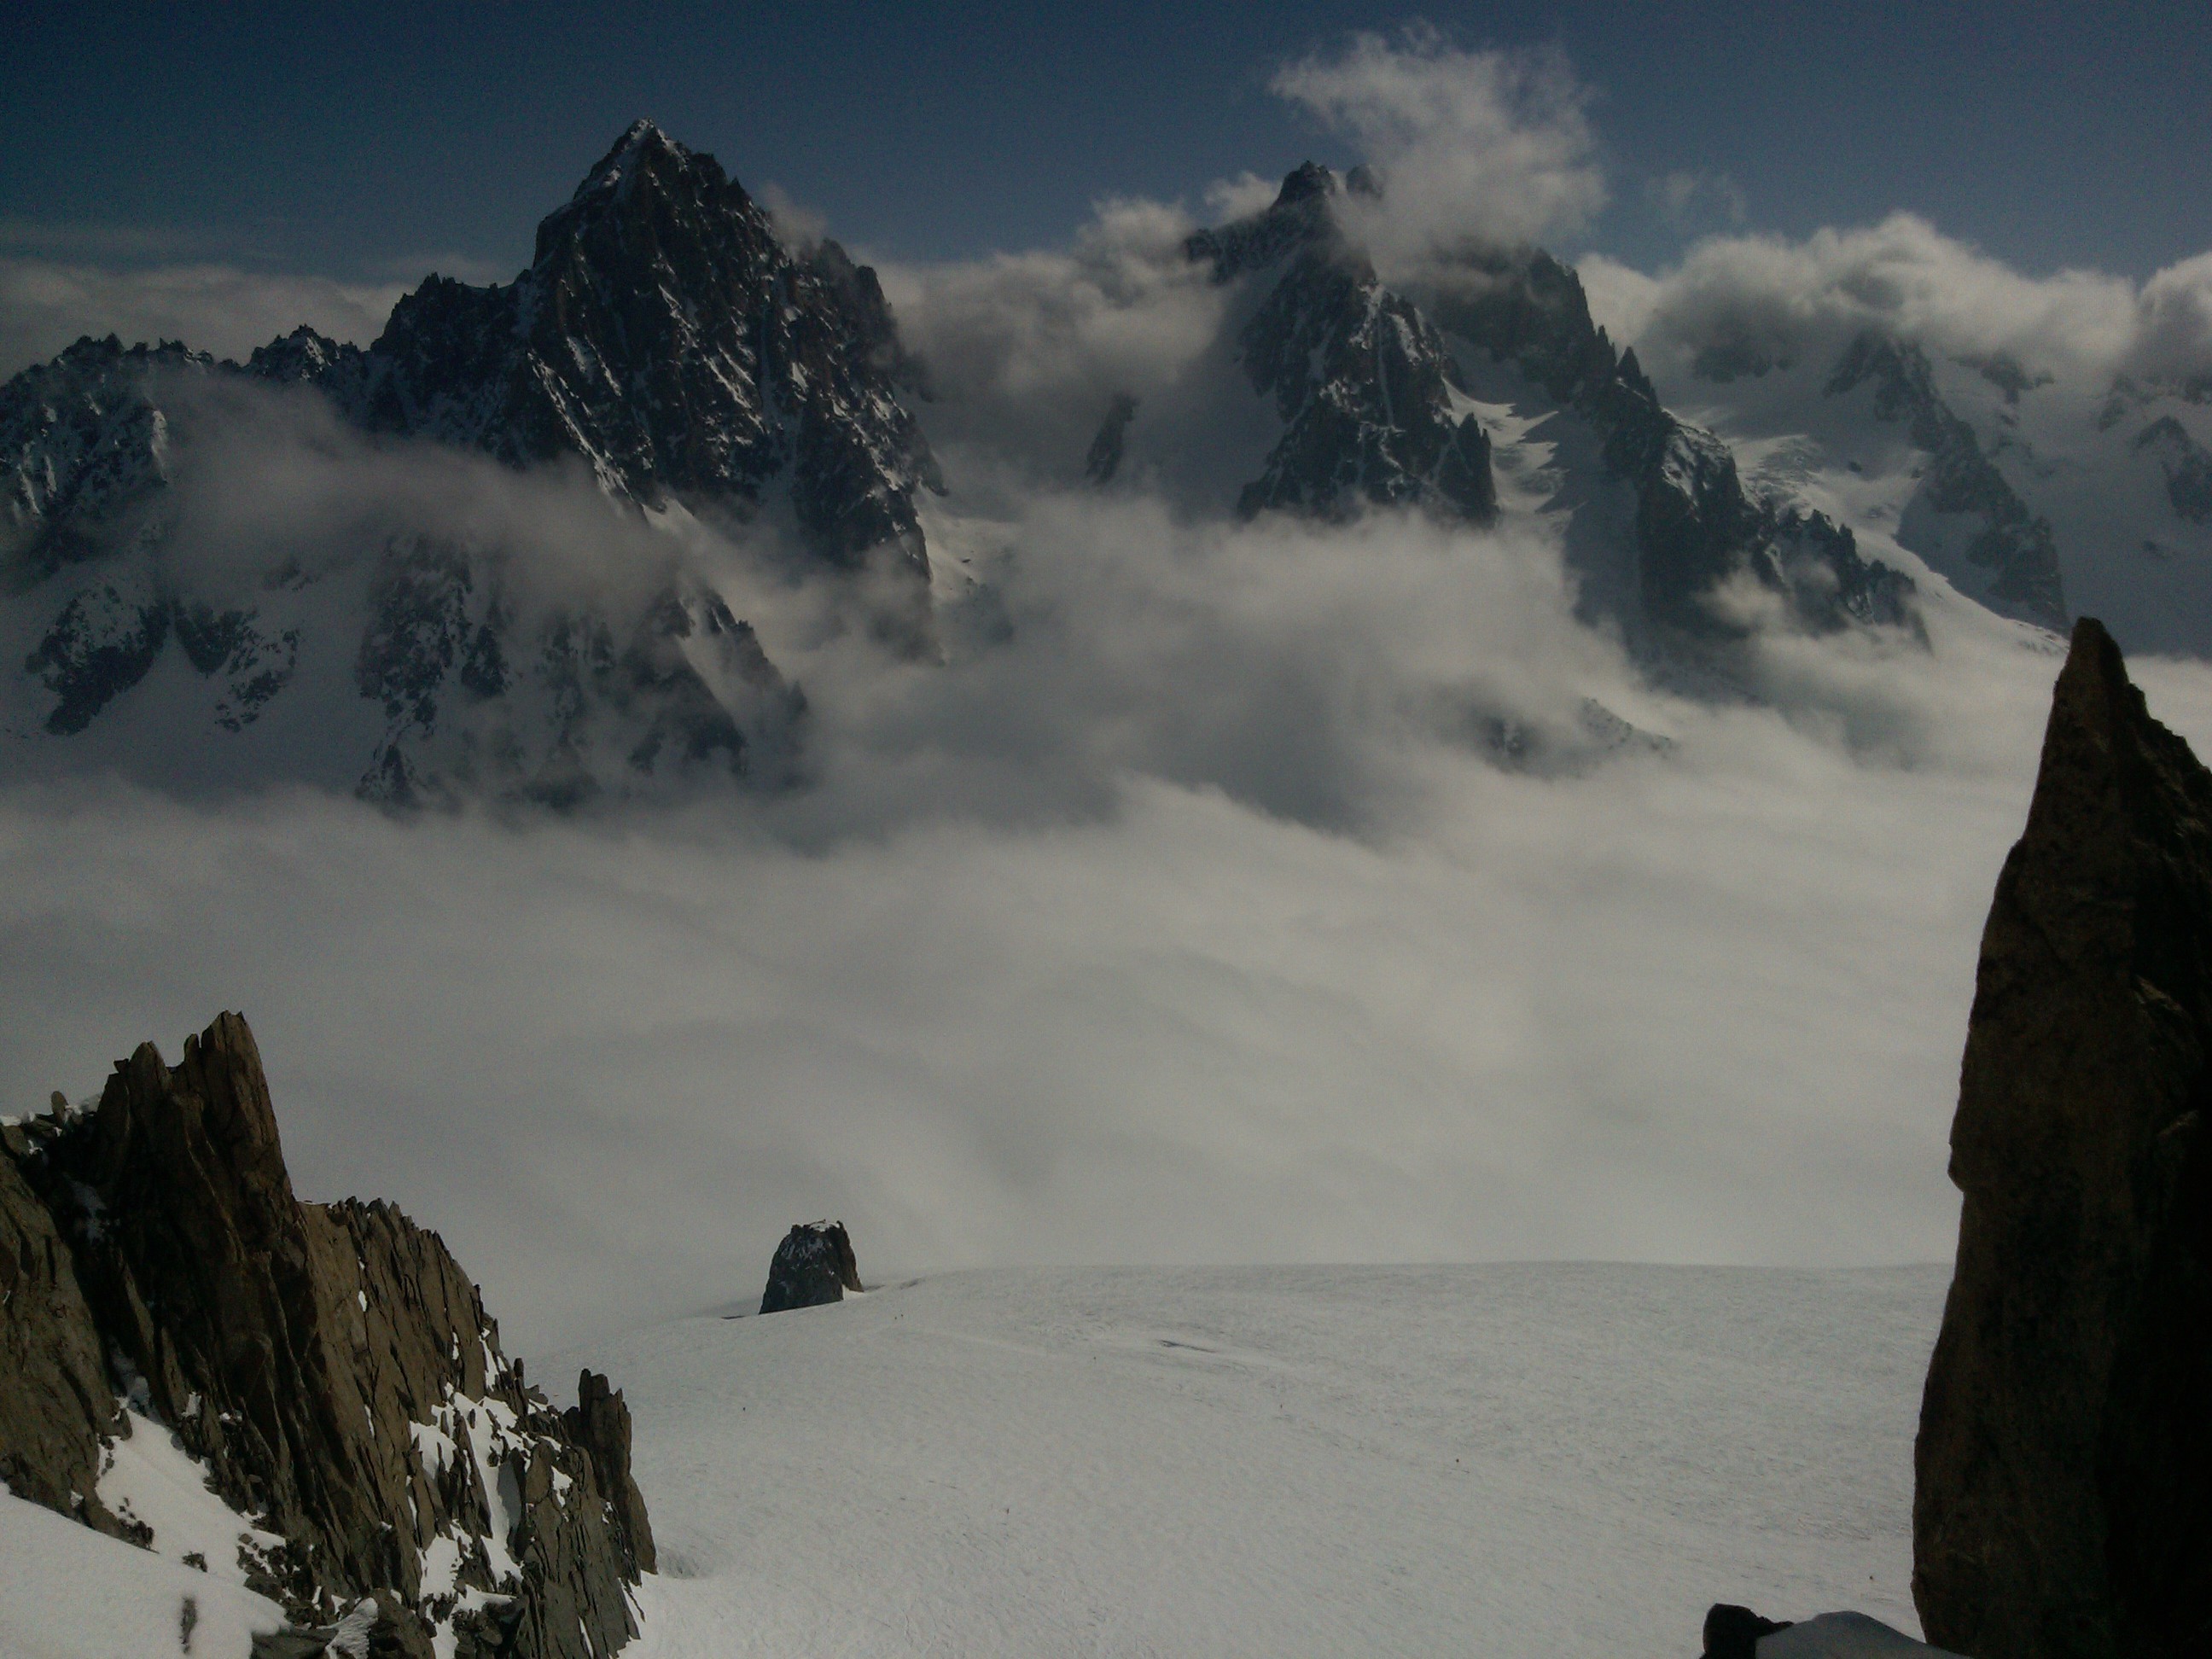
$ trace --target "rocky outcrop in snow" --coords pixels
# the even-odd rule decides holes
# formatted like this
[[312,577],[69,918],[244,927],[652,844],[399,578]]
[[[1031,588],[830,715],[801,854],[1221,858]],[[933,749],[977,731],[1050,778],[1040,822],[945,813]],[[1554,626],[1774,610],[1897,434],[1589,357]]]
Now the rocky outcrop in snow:
[[795,1224],[780,1244],[773,1259],[760,1310],[762,1315],[841,1301],[846,1291],[860,1291],[863,1288],[857,1272],[856,1259],[846,1229],[841,1221]]
[[292,1192],[256,1047],[242,1018],[227,1013],[186,1046],[173,1070],[149,1043],[118,1064],[96,1107],[0,1129],[0,1468],[15,1493],[158,1551],[180,1546],[104,1503],[101,1483],[120,1440],[159,1436],[201,1468],[210,1492],[236,1516],[236,1560],[207,1563],[283,1603],[302,1626],[328,1626],[348,1607],[374,1597],[386,1621],[450,1634],[459,1654],[599,1659],[635,1633],[627,1589],[652,1562],[651,1533],[628,1468],[629,1423],[620,1396],[588,1376],[578,1410],[564,1419],[501,1353],[496,1325],[440,1239],[382,1202],[301,1203]]
[[1983,941],[1952,1140],[1951,1176],[1964,1194],[1956,1273],[1927,1380],[1916,1456],[1914,1598],[1931,1638],[1980,1659],[2159,1659],[2212,1651],[2212,780],[2183,740],[2154,720],[2105,629],[2082,619],[2057,682],[2027,828],[2000,873]]

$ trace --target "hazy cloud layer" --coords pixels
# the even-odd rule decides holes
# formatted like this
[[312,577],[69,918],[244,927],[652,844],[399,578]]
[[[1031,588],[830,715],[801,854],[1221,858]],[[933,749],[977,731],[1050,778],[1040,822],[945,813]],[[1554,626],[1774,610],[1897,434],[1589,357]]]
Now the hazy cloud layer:
[[214,264],[124,269],[27,258],[0,257],[0,378],[52,356],[81,336],[115,334],[126,343],[180,339],[194,349],[242,361],[252,350],[305,322],[337,339],[366,344],[378,337],[403,288],[343,283],[313,276],[259,274]]
[[1898,213],[1868,228],[1821,230],[1802,240],[1759,234],[1714,237],[1692,246],[1679,266],[1654,278],[1596,255],[1581,265],[1598,317],[1664,371],[1717,338],[1756,348],[1771,356],[1804,357],[1837,350],[1861,329],[1879,328],[1916,340],[1941,356],[2008,353],[2027,367],[2101,395],[2115,374],[2174,380],[2212,372],[2212,254],[2175,264],[2142,283],[2094,271],[2063,271],[2042,278],[2020,273],[1910,213]]
[[[1486,536],[1382,516],[1344,531],[1191,517],[1159,499],[1007,487],[989,587],[947,605],[948,663],[890,661],[771,584],[743,596],[771,654],[808,687],[814,720],[808,784],[775,799],[579,822],[387,818],[340,798],[280,790],[202,805],[95,781],[0,790],[0,1098],[13,1110],[95,1089],[107,1060],[241,1006],[264,1037],[301,1188],[386,1194],[446,1234],[527,1347],[756,1291],[774,1241],[793,1218],[842,1214],[872,1273],[975,1261],[1405,1259],[1562,1255],[1831,1262],[1941,1256],[1954,1224],[1943,1151],[1981,915],[2024,805],[2055,656],[2035,637],[1959,604],[1936,605],[1931,653],[1879,638],[1767,640],[1745,665],[1773,707],[1704,705],[1653,692],[1608,640],[1575,623],[1557,546],[1534,529]],[[310,433],[324,458],[252,511],[262,526],[343,521],[382,500],[421,520],[518,534],[566,488],[450,457],[345,448]],[[2154,705],[2201,741],[2212,734],[2212,673],[2148,665]],[[1673,744],[1607,754],[1577,734],[1587,697]],[[1535,772],[1494,763],[1500,721],[1537,738]]]
[[[883,275],[937,392],[923,416],[956,489],[929,507],[948,660],[893,661],[746,540],[616,523],[576,478],[514,476],[471,456],[361,442],[311,404],[240,389],[179,489],[175,556],[200,580],[238,580],[285,549],[343,550],[408,530],[511,551],[556,587],[678,556],[721,582],[811,707],[804,784],[775,797],[572,821],[385,817],[337,796],[283,788],[188,801],[111,780],[0,782],[0,1111],[95,1090],[107,1060],[241,1006],[262,1036],[301,1189],[388,1194],[448,1237],[528,1349],[673,1310],[756,1296],[774,1242],[793,1219],[842,1214],[871,1274],[957,1262],[1400,1259],[1550,1255],[1851,1263],[1945,1255],[1956,1218],[1944,1152],[1979,930],[1997,866],[2023,816],[2056,657],[2050,641],[1931,592],[1928,652],[1882,635],[1760,636],[1735,666],[1759,702],[1691,702],[1650,687],[1608,635],[1577,624],[1558,544],[1539,524],[1480,535],[1388,516],[1337,529],[1228,520],[1269,430],[1229,360],[1236,298],[1180,256],[1187,211],[1120,201],[1063,249]],[[1878,324],[1953,354],[2008,349],[2077,384],[2212,362],[2212,262],[2184,264],[2140,286],[2088,273],[2030,279],[1903,215],[1864,231],[1708,240],[1661,277],[1586,261],[1599,317],[1669,374],[1722,323],[1809,349]],[[1374,233],[1405,263],[1457,236],[1553,236],[1587,222],[1605,199],[1581,89],[1555,58],[1464,52],[1419,31],[1287,67],[1277,88],[1353,137],[1389,181]],[[0,260],[0,340],[10,366],[95,329],[240,354],[302,320],[356,340],[380,330],[392,292],[209,269],[128,274]],[[1153,457],[1102,493],[1076,487],[1098,418],[1119,393],[1135,395]],[[2158,714],[2212,746],[2212,668],[2137,662]],[[1205,203],[1216,222],[1263,205],[1275,185],[1243,177]],[[1592,702],[1655,738],[1611,749]],[[1680,210],[1729,203],[1693,179]]]

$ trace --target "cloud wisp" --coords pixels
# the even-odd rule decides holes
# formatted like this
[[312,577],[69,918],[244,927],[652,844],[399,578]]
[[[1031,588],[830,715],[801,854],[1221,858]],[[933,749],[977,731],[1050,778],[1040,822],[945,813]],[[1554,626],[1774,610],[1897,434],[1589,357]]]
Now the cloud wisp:
[[2212,374],[2212,253],[2171,266],[2142,283],[2094,270],[2066,270],[2039,277],[2020,272],[1911,213],[1899,212],[1869,228],[1820,230],[1801,240],[1760,234],[1711,236],[1691,247],[1679,265],[1654,277],[1598,256],[1583,262],[1600,318],[1662,367],[1723,335],[1774,358],[1830,354],[1869,327],[1917,342],[1940,356],[2006,354],[2100,397],[2117,374],[2175,382]]

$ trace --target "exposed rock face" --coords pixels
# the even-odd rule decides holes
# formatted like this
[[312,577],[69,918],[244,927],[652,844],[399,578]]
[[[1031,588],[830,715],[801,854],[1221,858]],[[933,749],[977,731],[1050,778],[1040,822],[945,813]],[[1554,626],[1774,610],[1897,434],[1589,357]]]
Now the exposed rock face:
[[2138,451],[2150,451],[2158,457],[2164,474],[2167,497],[2176,515],[2196,525],[2212,521],[2212,453],[2196,442],[2175,418],[2168,414],[2151,422],[2136,437],[2133,447]]
[[1488,441],[1477,417],[1454,410],[1456,373],[1436,330],[1409,300],[1382,284],[1364,252],[1346,236],[1334,208],[1346,189],[1330,170],[1309,162],[1287,177],[1275,203],[1255,218],[1191,237],[1186,250],[1224,283],[1258,271],[1273,283],[1239,337],[1243,366],[1255,391],[1273,399],[1285,426],[1261,475],[1241,490],[1237,510],[1245,517],[1272,508],[1337,518],[1364,506],[1421,506],[1479,523],[1494,517],[1497,501]]
[[651,1558],[643,1506],[628,1474],[628,1413],[602,1386],[582,1411],[590,1432],[582,1437],[501,1357],[496,1327],[442,1243],[383,1202],[304,1205],[292,1194],[258,1053],[243,1019],[228,1013],[187,1045],[173,1071],[149,1043],[118,1065],[94,1111],[8,1129],[0,1175],[7,1273],[21,1291],[0,1304],[0,1352],[26,1358],[0,1379],[0,1467],[15,1493],[117,1532],[96,1499],[100,1444],[128,1433],[167,1434],[206,1469],[210,1487],[241,1516],[240,1560],[250,1584],[284,1603],[304,1626],[326,1622],[346,1603],[377,1595],[386,1620],[452,1631],[462,1655],[492,1651],[579,1659],[612,1652],[635,1632],[625,1589]]
[[100,1503],[97,1492],[103,1440],[125,1431],[94,1322],[76,1277],[70,1252],[51,1213],[22,1175],[20,1164],[60,1131],[66,1115],[0,1129],[7,1156],[0,1158],[0,1477],[16,1495],[76,1517],[111,1536],[128,1536],[129,1529]]
[[572,1439],[587,1451],[599,1474],[600,1489],[611,1505],[620,1541],[629,1558],[641,1572],[657,1571],[657,1555],[643,1498],[630,1474],[631,1419],[621,1392],[611,1389],[608,1378],[586,1369],[579,1373],[579,1404],[563,1413]]
[[1916,1459],[1914,1595],[1930,1639],[1980,1659],[2160,1659],[2212,1652],[2212,775],[2150,714],[2104,628],[2082,619],[2057,684],[2026,831],[2004,863],[1984,937],[1952,1143],[1951,1175],[1964,1194],[1957,1270],[1926,1386]]
[[381,337],[364,354],[300,333],[254,358],[256,374],[320,385],[370,428],[465,443],[521,465],[571,453],[586,460],[609,490],[649,506],[675,497],[702,508],[757,507],[773,482],[785,483],[797,522],[816,553],[848,567],[884,548],[925,583],[928,562],[913,501],[917,489],[942,487],[925,439],[896,395],[896,379],[907,366],[880,284],[833,242],[804,256],[784,245],[765,212],[714,161],[638,121],[538,229],[532,265],[509,286],[477,289],[434,276],[398,305]]
[[102,340],[82,337],[49,363],[25,370],[0,387],[0,568],[15,562],[34,577],[91,556],[138,524],[155,493],[167,479],[173,458],[169,422],[151,389],[161,373],[204,376],[216,368],[213,359],[174,343],[129,348],[112,336]]
[[1111,483],[1118,472],[1125,454],[1127,429],[1139,404],[1133,395],[1117,392],[1110,400],[1108,410],[1085,456],[1085,477],[1093,484],[1102,486]]
[[780,1244],[773,1261],[760,1311],[765,1314],[841,1301],[846,1290],[861,1291],[855,1256],[846,1229],[841,1221],[794,1224]]

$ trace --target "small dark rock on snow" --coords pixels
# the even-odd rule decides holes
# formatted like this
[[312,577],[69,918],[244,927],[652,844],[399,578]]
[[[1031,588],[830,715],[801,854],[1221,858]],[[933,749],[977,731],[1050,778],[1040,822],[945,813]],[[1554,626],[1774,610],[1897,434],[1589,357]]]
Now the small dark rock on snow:
[[764,1314],[842,1301],[844,1291],[862,1291],[852,1243],[842,1221],[794,1224],[779,1246],[772,1263],[760,1310]]

